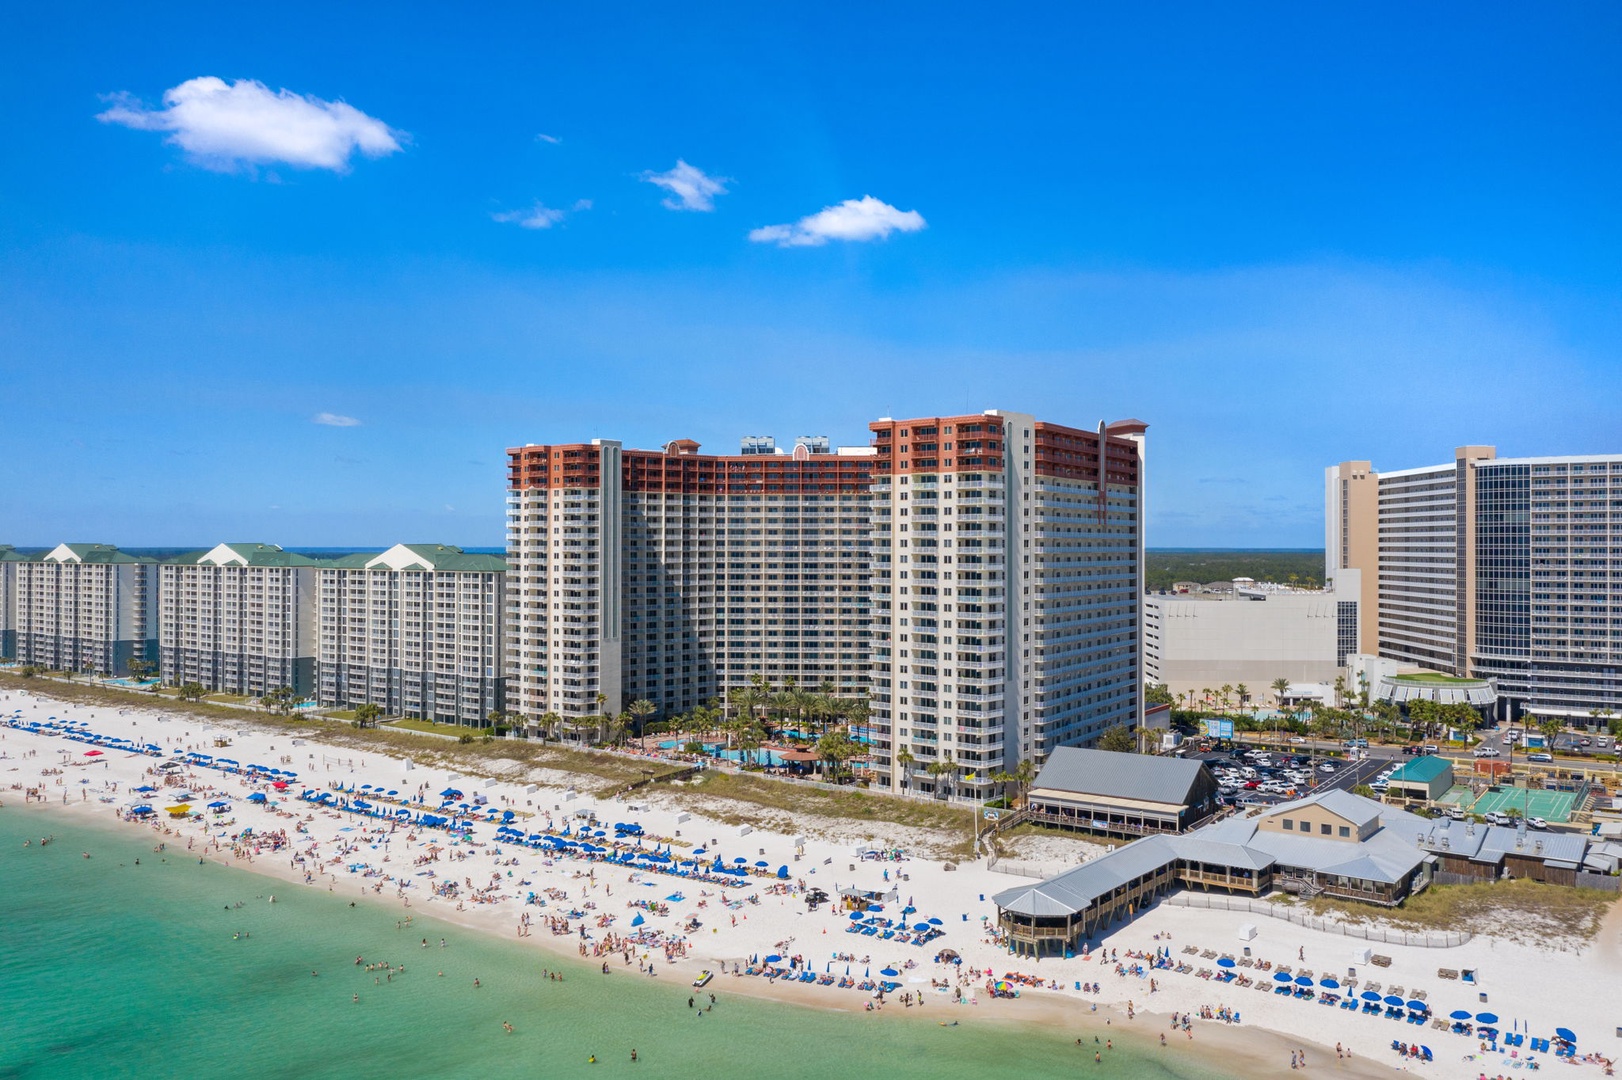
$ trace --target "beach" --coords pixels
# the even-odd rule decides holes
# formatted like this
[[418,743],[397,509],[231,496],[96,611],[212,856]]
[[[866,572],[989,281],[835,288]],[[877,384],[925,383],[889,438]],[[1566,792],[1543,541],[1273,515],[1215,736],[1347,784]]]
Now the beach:
[[[1580,1054],[1615,1049],[1610,997],[1591,988],[1611,985],[1622,970],[1615,909],[1594,942],[1564,950],[1480,936],[1455,949],[1373,944],[1277,919],[1161,904],[1116,930],[1089,957],[1039,962],[1011,957],[991,940],[992,894],[1026,880],[988,869],[983,862],[948,864],[911,854],[899,829],[892,843],[880,824],[846,835],[802,835],[727,825],[686,808],[660,789],[604,801],[569,789],[565,778],[486,779],[254,728],[131,706],[123,709],[65,704],[31,694],[0,694],[0,718],[82,724],[86,730],[161,748],[161,755],[109,748],[91,757],[89,744],[47,734],[0,728],[0,798],[7,823],[30,822],[24,836],[51,835],[52,820],[138,839],[156,858],[217,863],[274,879],[262,890],[285,904],[298,895],[352,905],[411,945],[404,920],[456,925],[522,959],[526,969],[635,984],[681,1001],[693,993],[690,983],[711,971],[695,1008],[715,992],[724,1001],[780,1002],[829,1016],[863,1043],[874,1031],[1040,1031],[1060,1050],[1102,1035],[1136,1055],[1127,1075],[1256,1076],[1291,1067],[1292,1052],[1305,1052],[1306,1068],[1377,1076],[1399,1068],[1438,1077],[1490,1077],[1515,1070],[1525,1052],[1482,1054],[1477,1039],[1273,993],[1271,987],[1242,987],[1196,974],[1222,970],[1204,952],[1340,976],[1370,946],[1392,961],[1377,970],[1384,987],[1424,993],[1438,1013],[1492,1008],[1505,1032],[1523,1024],[1534,1036],[1562,1026],[1578,1033]],[[497,823],[479,821],[468,836],[374,815],[396,813],[419,794],[437,811],[443,791],[459,792],[471,808],[512,815],[507,826],[613,850],[615,823],[635,824],[642,836],[621,838],[621,852],[668,853],[671,870],[692,863],[685,878],[658,871],[661,864],[620,865],[581,848],[537,850],[501,840]],[[297,774],[284,791],[267,778],[192,764],[159,770],[178,750],[255,763]],[[884,933],[853,933],[842,890],[877,894]],[[405,978],[424,982],[442,934],[418,934],[411,948],[386,961],[421,965]],[[184,788],[200,818],[172,819],[164,810]],[[1432,1062],[1398,1058],[1392,1040],[1429,1046]],[[1439,969],[1474,970],[1478,983],[1469,987],[1437,977]],[[348,803],[350,810],[298,797],[306,790]],[[1018,997],[995,997],[987,983],[1005,980]],[[819,888],[832,897],[809,910],[805,893]],[[1150,967],[1154,954],[1193,971]],[[778,980],[733,970],[789,970]],[[1256,938],[1239,941],[1240,924],[1256,925]],[[888,984],[882,1003],[865,984]],[[229,748],[214,747],[212,735],[227,734]],[[1258,967],[1235,968],[1266,983]],[[145,823],[129,811],[150,804]]]

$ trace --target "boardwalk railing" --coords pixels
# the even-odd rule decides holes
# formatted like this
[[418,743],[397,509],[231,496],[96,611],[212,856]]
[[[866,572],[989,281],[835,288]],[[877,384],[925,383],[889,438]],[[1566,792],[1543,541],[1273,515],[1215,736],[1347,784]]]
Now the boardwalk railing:
[[1165,903],[1176,906],[1249,912],[1283,920],[1314,930],[1376,942],[1434,948],[1449,948],[1461,946],[1473,938],[1470,933],[1461,931],[1410,931],[1389,927],[1358,923],[1351,923],[1315,916],[1272,902],[1245,898],[1198,894],[1183,892],[1167,898]]

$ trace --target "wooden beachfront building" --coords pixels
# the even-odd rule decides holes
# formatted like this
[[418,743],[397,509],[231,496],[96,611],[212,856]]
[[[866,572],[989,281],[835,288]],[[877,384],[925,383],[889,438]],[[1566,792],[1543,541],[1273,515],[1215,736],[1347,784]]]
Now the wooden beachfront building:
[[1211,819],[1219,809],[1219,783],[1203,761],[1145,755],[1125,754],[1074,747],[1055,748],[1027,793],[1024,819],[1043,825],[1131,839],[1156,834],[1181,834]]

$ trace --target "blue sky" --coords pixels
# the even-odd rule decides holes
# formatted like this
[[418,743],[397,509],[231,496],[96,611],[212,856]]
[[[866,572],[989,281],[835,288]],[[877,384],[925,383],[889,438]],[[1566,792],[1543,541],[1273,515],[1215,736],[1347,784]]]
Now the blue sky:
[[643,447],[686,436],[726,451],[746,432],[864,442],[869,419],[1007,407],[1082,426],[1133,415],[1151,423],[1151,545],[1312,546],[1321,542],[1321,467],[1354,456],[1390,469],[1444,460],[1456,444],[1495,443],[1504,454],[1622,451],[1622,176],[1622,8],[1605,5],[1006,5],[526,5],[479,10],[419,5],[142,6],[44,5],[10,11],[0,45],[5,139],[0,202],[0,542],[100,540],[134,546],[255,539],[295,546],[427,541],[500,544],[505,446],[612,436]]

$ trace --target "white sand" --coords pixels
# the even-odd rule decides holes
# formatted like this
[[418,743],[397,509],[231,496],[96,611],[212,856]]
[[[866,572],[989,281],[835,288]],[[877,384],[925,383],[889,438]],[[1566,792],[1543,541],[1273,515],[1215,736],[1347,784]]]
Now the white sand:
[[[145,709],[76,706],[22,693],[0,694],[0,716],[85,720],[95,732],[297,770],[300,782],[270,810],[244,801],[250,791],[268,789],[208,768],[186,772],[197,810],[216,797],[230,798],[233,810],[221,820],[175,824],[163,813],[168,791],[151,796],[169,843],[299,884],[312,872],[312,887],[382,901],[514,937],[523,911],[534,923],[528,942],[577,956],[581,924],[593,938],[632,931],[630,902],[683,894],[665,916],[644,913],[646,926],[686,945],[688,957],[670,962],[656,950],[638,951],[662,977],[690,980],[697,971],[772,953],[802,956],[820,973],[834,953],[853,953],[852,976],[913,962],[897,981],[946,1015],[960,1008],[1080,1026],[1101,1016],[1150,1036],[1165,1030],[1177,1054],[1194,1053],[1185,1035],[1168,1031],[1166,1014],[1193,1013],[1195,1045],[1252,1058],[1256,1068],[1286,1067],[1290,1047],[1306,1047],[1310,1064],[1368,1076],[1402,1065],[1388,1047],[1392,1039],[1431,1046],[1435,1062],[1409,1065],[1410,1071],[1459,1080],[1512,1072],[1508,1051],[1472,1060],[1478,1044],[1461,1036],[1166,971],[1152,972],[1160,990],[1095,960],[1016,960],[988,940],[981,926],[996,917],[990,895],[1030,879],[992,872],[979,862],[948,871],[943,863],[920,858],[884,863],[858,860],[854,845],[867,834],[898,845],[917,838],[904,830],[853,822],[848,838],[810,834],[798,860],[791,832],[741,831],[683,811],[660,792],[613,802],[454,774],[392,758],[255,731],[250,723],[209,722]],[[1614,909],[1594,943],[1564,953],[1482,936],[1451,950],[1368,943],[1258,915],[1160,905],[1112,934],[1103,945],[1122,954],[1170,945],[1173,958],[1214,970],[1215,961],[1181,955],[1185,944],[1237,955],[1247,943],[1255,958],[1341,977],[1364,945],[1393,959],[1389,968],[1357,964],[1359,977],[1426,992],[1439,1017],[1457,1008],[1488,1010],[1544,1038],[1558,1025],[1576,1030],[1580,1050],[1614,1055],[1622,954],[1622,915]],[[475,826],[475,842],[455,844],[435,829],[365,838],[371,819],[315,809],[289,796],[334,783],[439,791],[449,785],[534,816],[517,822],[533,830],[574,810],[593,810],[601,822],[637,821],[649,835],[674,838],[678,854],[702,844],[714,855],[789,866],[793,881],[837,895],[839,885],[899,893],[887,916],[912,899],[918,920],[939,917],[946,935],[922,948],[846,933],[848,919],[834,907],[811,913],[797,896],[770,895],[775,878],[752,879],[747,887],[730,889],[620,867],[583,863],[492,842],[494,825]],[[110,752],[88,764],[83,743],[0,728],[0,783],[7,806],[19,805],[23,788],[44,784],[45,806],[112,821],[159,761],[148,756]],[[857,991],[720,975],[711,987],[830,1008],[860,1009],[868,997]],[[967,981],[970,1005],[954,1005],[952,993],[931,991],[929,980],[951,971],[931,961],[940,948],[955,949],[980,976]],[[303,822],[291,850],[260,854],[213,845],[244,828],[292,831]],[[1017,1002],[992,1002],[983,988],[988,967],[999,976],[1012,970],[1058,983],[1061,990],[1025,990]],[[434,897],[431,882],[448,877],[494,887],[492,903],[468,903]],[[588,910],[565,937],[550,934],[544,920],[576,907]],[[1243,1024],[1235,1027],[1196,1018],[1202,1007],[1240,1009]],[[1065,846],[1043,841],[1020,852],[1044,863],[1066,856]],[[1441,980],[1437,968],[1476,970],[1478,986]],[[568,895],[541,907],[523,905],[524,896],[551,888]],[[206,743],[204,732],[226,731],[234,742],[224,751]],[[439,862],[417,867],[431,843],[447,848]],[[1100,982],[1100,992],[1083,997],[1072,989],[1077,981]],[[1239,942],[1237,928],[1248,921],[1259,929],[1255,941]],[[1351,1064],[1336,1061],[1336,1043],[1355,1051]],[[744,897],[758,900],[731,911],[722,902]],[[683,935],[681,925],[696,917],[703,926]],[[603,915],[615,916],[610,931],[595,926]]]

